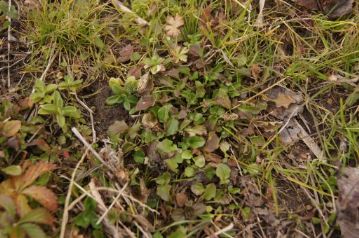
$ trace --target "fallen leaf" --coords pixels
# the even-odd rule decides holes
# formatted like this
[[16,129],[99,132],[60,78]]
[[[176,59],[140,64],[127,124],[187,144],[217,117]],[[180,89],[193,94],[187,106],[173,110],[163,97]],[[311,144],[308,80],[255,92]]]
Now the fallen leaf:
[[252,77],[256,80],[258,80],[260,77],[260,75],[262,71],[261,67],[257,64],[255,64],[251,65],[251,69],[250,67]]
[[220,140],[216,133],[214,132],[209,132],[206,144],[204,148],[204,151],[208,152],[212,152],[218,149],[219,148],[219,144]]
[[144,127],[149,128],[150,128],[150,129],[155,127],[156,126],[158,122],[155,116],[151,113],[147,113],[143,115],[142,119],[142,123]]
[[50,151],[51,149],[47,142],[43,139],[35,139],[35,140],[28,144],[28,146],[36,146],[40,149],[45,152]]
[[6,137],[11,137],[16,135],[20,129],[21,127],[21,121],[17,120],[11,120],[3,123],[1,130],[1,134]]
[[155,102],[155,100],[153,96],[151,95],[144,95],[146,96],[142,96],[139,101],[138,100],[136,107],[134,108],[138,111],[145,110],[153,106],[154,106]]
[[298,141],[300,140],[300,135],[301,131],[292,120],[291,120],[285,128],[280,132],[279,137],[281,141],[284,145],[288,145],[293,144]]
[[154,86],[152,80],[150,80],[149,75],[149,73],[147,73],[140,77],[140,78],[138,82],[137,91],[140,94],[142,94],[146,92],[151,92]]
[[132,76],[136,78],[140,78],[141,77],[141,73],[143,66],[144,65],[137,65],[133,66],[129,69],[128,74],[128,76]]
[[110,135],[120,135],[127,131],[129,127],[128,127],[127,123],[123,120],[119,121],[115,121],[112,125],[109,126],[107,133]]
[[299,5],[304,7],[309,10],[321,10],[324,12],[323,13],[327,14],[330,19],[333,19],[342,17],[351,13],[353,8],[354,0],[324,0],[320,1],[316,0],[298,0],[295,2]]
[[27,109],[32,108],[34,103],[33,102],[30,97],[27,97],[19,101],[20,110],[24,110]]
[[166,20],[165,30],[167,35],[170,36],[177,37],[180,33],[180,32],[179,28],[184,25],[184,21],[182,17],[182,16],[178,15],[177,13],[175,17],[172,16],[168,16]]
[[287,108],[292,104],[299,103],[303,101],[303,98],[301,94],[293,92],[292,90],[282,87],[277,86],[279,87],[275,87],[268,91],[268,92],[264,97],[265,100],[271,101],[275,103],[277,107],[282,107]]
[[45,187],[41,186],[37,186],[33,185],[25,189],[22,193],[31,197],[38,202],[44,207],[51,211],[51,212],[55,212],[57,210],[58,206],[58,201],[57,197],[52,191]]
[[179,192],[181,193],[177,193],[176,196],[176,202],[179,207],[183,207],[186,203],[188,199],[188,198],[185,192]]
[[345,238],[359,238],[359,216],[358,212],[359,206],[358,199],[359,201],[359,168],[346,168],[342,170],[342,175],[338,178],[338,182],[339,196],[337,202],[338,212],[338,216],[337,221],[341,229],[342,236]]
[[119,62],[123,63],[128,61],[130,60],[132,55],[134,51],[134,47],[130,44],[126,45],[125,47],[121,48],[120,52],[119,53]]
[[324,9],[330,19],[333,19],[342,17],[347,15],[351,13],[353,9],[354,1],[355,0],[333,0],[332,3],[332,5],[326,6],[324,6]]
[[29,166],[24,174],[18,179],[16,179],[17,185],[17,187],[24,188],[30,185],[39,177],[45,173],[53,170],[57,167],[54,164],[42,161],[40,161],[36,163]]
[[296,3],[301,6],[304,7],[309,10],[319,10],[318,1],[316,0],[297,0]]

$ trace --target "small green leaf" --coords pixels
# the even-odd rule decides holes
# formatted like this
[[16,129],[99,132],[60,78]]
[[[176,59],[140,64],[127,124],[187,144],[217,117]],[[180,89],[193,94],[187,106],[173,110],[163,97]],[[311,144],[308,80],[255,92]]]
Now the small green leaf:
[[141,150],[137,150],[139,151],[135,151],[133,155],[134,160],[136,163],[143,164],[145,160],[145,153]]
[[181,155],[182,159],[190,159],[194,156],[192,156],[192,152],[190,150],[186,150],[182,152]]
[[166,172],[164,173],[160,176],[156,178],[156,182],[157,184],[162,185],[169,184],[170,182],[171,176],[169,172]]
[[20,226],[24,231],[25,229],[26,234],[31,238],[47,238],[47,236],[40,226],[39,226],[35,224],[28,223],[24,224],[21,224]]
[[216,185],[213,183],[209,184],[208,184],[205,189],[203,196],[206,201],[208,201],[212,199],[216,196]]
[[73,118],[78,119],[82,116],[81,115],[77,108],[73,106],[65,106],[62,110],[62,112],[64,116]]
[[167,153],[175,152],[177,150],[177,146],[175,144],[174,145],[172,141],[168,139],[164,139],[162,142],[158,143],[157,147],[160,152]]
[[193,136],[191,137],[185,138],[185,143],[189,146],[194,149],[198,148],[203,147],[205,143],[205,139],[203,137],[197,136]]
[[22,168],[20,166],[16,165],[11,165],[13,166],[9,166],[5,168],[1,169],[1,171],[8,175],[15,176],[17,176],[21,174],[22,172]]
[[109,82],[109,86],[114,94],[117,95],[119,95],[123,93],[124,91],[123,89],[121,80],[117,78],[110,78]]
[[169,114],[172,107],[172,105],[168,104],[169,105],[165,105],[158,109],[157,114],[158,120],[162,123],[164,123],[168,121],[169,119]]
[[186,232],[184,228],[183,227],[179,227],[176,231],[172,232],[168,237],[169,238],[182,238],[186,237]]
[[229,181],[231,170],[228,165],[224,164],[219,164],[216,169],[216,173],[217,177],[219,177],[221,185],[222,184],[227,184]]
[[56,90],[53,94],[54,105],[58,108],[62,108],[64,104],[63,100],[60,93],[57,91]]
[[113,105],[118,104],[123,102],[123,97],[120,95],[113,95],[109,97],[106,100],[106,104],[109,105]]
[[63,130],[63,131],[67,131],[67,129],[66,120],[64,116],[60,114],[57,114],[56,116],[56,120],[59,125]]
[[171,186],[167,184],[163,185],[161,185],[157,187],[157,189],[156,193],[159,197],[165,201],[169,201],[170,199],[170,192]]
[[196,156],[194,159],[195,165],[200,168],[204,167],[205,165],[205,157],[202,155],[198,155],[200,156]]
[[179,121],[176,119],[173,118],[169,120],[166,134],[168,136],[176,134],[177,130],[178,132],[179,125]]
[[58,113],[58,107],[56,105],[52,104],[45,104],[40,106],[40,111],[39,109],[38,114],[43,115],[55,114]]
[[202,183],[196,183],[191,185],[191,190],[195,195],[199,196],[203,194],[205,190],[205,189]]
[[188,177],[193,177],[195,174],[195,169],[193,167],[189,166],[190,167],[186,167],[184,173],[185,176]]
[[172,170],[172,171],[177,173],[178,171],[178,161],[177,163],[176,158],[173,158],[165,160],[166,163],[169,169]]

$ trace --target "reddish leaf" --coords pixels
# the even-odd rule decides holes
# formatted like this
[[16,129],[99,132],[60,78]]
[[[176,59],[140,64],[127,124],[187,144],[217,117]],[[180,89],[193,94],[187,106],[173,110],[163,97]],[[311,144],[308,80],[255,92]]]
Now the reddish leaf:
[[130,60],[131,57],[133,53],[134,49],[134,47],[130,44],[127,45],[120,50],[119,54],[120,54],[119,58],[119,62],[123,63]]
[[208,152],[212,152],[219,148],[219,144],[220,140],[216,133],[214,132],[209,132],[208,137],[206,144],[204,148],[204,151]]
[[51,171],[55,169],[56,167],[55,165],[47,162],[41,161],[40,161],[35,164],[30,165],[24,174],[19,177],[19,179],[16,179],[16,187],[19,188],[24,188],[30,185],[39,177],[45,173]]
[[36,186],[34,185],[27,188],[22,193],[31,197],[42,205],[49,210],[53,212],[55,212],[57,210],[58,206],[57,196],[50,190],[48,188],[41,186]]
[[179,192],[181,193],[177,193],[176,196],[176,202],[179,207],[183,207],[186,203],[188,199],[188,198],[185,192]]
[[136,106],[136,110],[138,111],[145,110],[151,107],[155,104],[155,100],[154,100],[153,96],[149,95],[144,95],[146,96],[142,96],[138,102]]
[[50,147],[44,139],[35,139],[35,140],[28,144],[28,146],[36,146],[40,149],[45,152],[50,151],[51,148]]

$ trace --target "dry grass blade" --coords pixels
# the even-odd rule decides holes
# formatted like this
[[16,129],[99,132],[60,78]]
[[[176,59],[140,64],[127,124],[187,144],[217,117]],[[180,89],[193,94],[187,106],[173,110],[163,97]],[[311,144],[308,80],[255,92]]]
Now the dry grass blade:
[[64,209],[61,226],[60,234],[59,238],[63,238],[65,237],[66,227],[68,220],[68,215],[70,208],[69,202],[70,203],[72,189],[73,187],[76,174],[79,167],[83,162],[87,155],[88,151],[88,149],[87,148],[79,161],[76,165],[75,169],[73,170],[70,183],[68,189],[65,201]]
[[[100,210],[104,213],[107,209],[108,210],[99,192],[98,191],[96,186],[93,180],[91,180],[89,184],[90,191],[98,205]],[[120,234],[119,230],[107,219],[109,218],[104,217],[103,222],[103,223],[105,227],[112,236],[114,238],[120,238],[124,237]]]
[[136,15],[136,22],[141,26],[147,26],[149,23],[147,21],[140,17],[135,14],[131,9],[127,8],[124,4],[117,0],[112,0],[112,3],[116,6],[120,8],[120,10],[126,13],[130,13],[131,14]]
[[106,163],[101,157],[92,147],[81,134],[74,126],[71,130],[80,141],[84,144],[86,148],[90,150],[95,157],[106,167],[112,171],[114,169]]

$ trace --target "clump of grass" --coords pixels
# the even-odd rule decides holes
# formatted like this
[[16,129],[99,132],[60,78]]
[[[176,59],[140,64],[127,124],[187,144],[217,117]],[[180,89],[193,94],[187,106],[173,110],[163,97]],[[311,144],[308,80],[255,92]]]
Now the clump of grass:
[[106,46],[105,42],[106,37],[110,35],[110,26],[113,21],[113,19],[109,12],[109,7],[105,4],[101,4],[96,0],[83,0],[79,1],[56,1],[52,2],[46,1],[41,1],[41,6],[32,10],[28,13],[26,26],[29,30],[26,32],[28,40],[32,42],[33,52],[38,53],[47,54],[50,48],[70,56],[79,55],[82,59],[86,59],[95,54],[101,54],[105,52]]

